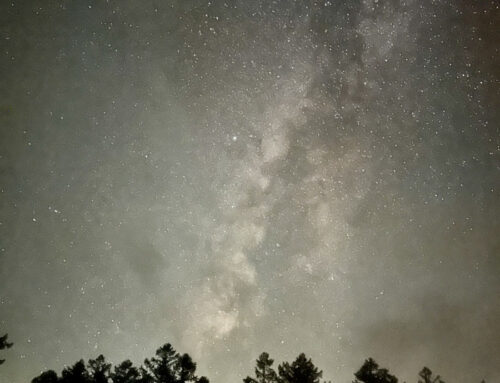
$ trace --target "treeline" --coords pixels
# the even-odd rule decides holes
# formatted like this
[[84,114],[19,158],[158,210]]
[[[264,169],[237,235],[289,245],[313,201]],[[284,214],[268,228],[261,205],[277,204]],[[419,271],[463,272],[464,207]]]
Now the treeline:
[[[170,344],[166,344],[157,350],[155,356],[145,360],[143,365],[136,367],[129,359],[114,367],[101,355],[85,363],[83,359],[63,369],[60,375],[51,370],[46,371],[33,379],[31,383],[210,383],[206,377],[196,375],[196,364],[188,354],[179,354]],[[301,353],[292,363],[284,362],[277,366],[277,370],[273,366],[274,362],[265,351],[257,359],[253,377],[246,377],[242,383],[327,383],[322,380],[323,374],[305,354]],[[354,373],[355,379],[352,383],[397,383],[398,379],[385,368],[380,368],[372,358],[366,360],[358,371]],[[430,369],[425,367],[420,371],[418,383],[444,383],[439,376],[434,376]]]
[[180,354],[175,351],[171,344],[166,344],[157,350],[155,356],[149,359],[145,359],[144,364],[136,368],[131,361],[127,360],[114,367],[108,362],[102,354],[95,359],[90,359],[87,364],[83,360],[77,361],[74,365],[64,368],[59,377],[55,371],[51,370],[43,372],[40,376],[34,378],[31,383],[152,383],[210,383],[206,377],[198,377],[196,374],[196,364],[188,354]]

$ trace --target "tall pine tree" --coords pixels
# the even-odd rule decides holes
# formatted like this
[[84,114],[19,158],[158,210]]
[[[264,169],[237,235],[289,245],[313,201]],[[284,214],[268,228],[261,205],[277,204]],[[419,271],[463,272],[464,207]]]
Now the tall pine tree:
[[291,365],[287,362],[282,363],[278,368],[279,374],[279,379],[281,383],[319,383],[322,376],[322,372],[312,363],[311,359],[307,359],[304,353],[301,353]]
[[276,373],[272,366],[274,361],[274,360],[269,358],[269,354],[267,352],[263,352],[256,361],[255,374],[256,378],[247,377],[243,379],[244,383],[275,383],[279,380]]

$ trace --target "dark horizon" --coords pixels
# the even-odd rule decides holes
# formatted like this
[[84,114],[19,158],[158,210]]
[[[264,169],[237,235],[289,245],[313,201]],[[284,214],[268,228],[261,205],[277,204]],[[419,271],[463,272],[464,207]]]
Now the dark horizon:
[[[197,373],[197,364],[188,353],[179,353],[169,342],[157,349],[154,356],[145,359],[140,366],[135,365],[128,359],[115,365],[109,363],[103,354],[84,362],[83,358],[68,366],[64,366],[60,374],[53,370],[46,370],[32,379],[30,383],[210,383],[208,378]],[[262,352],[256,360],[252,376],[248,376],[243,379],[243,383],[328,383],[332,381],[324,376],[322,370],[309,358],[302,352],[291,362],[276,363],[267,352]],[[381,366],[371,358],[367,358],[354,374],[354,383],[398,383],[398,378],[392,374],[388,369]],[[425,365],[418,373],[418,383],[445,383],[440,375],[435,373]],[[486,383],[482,379],[480,383]]]
[[0,382],[24,383],[44,369],[54,369],[102,354],[114,363],[130,358],[135,364],[152,355],[159,345],[170,342],[197,360],[199,373],[218,383],[240,382],[263,349],[281,362],[304,352],[332,379],[348,382],[366,357],[372,357],[402,381],[412,382],[423,365],[431,367],[451,383],[500,381],[500,223],[500,53],[500,6],[497,1],[337,0],[202,0],[12,1],[0,3],[0,336],[8,332],[13,348],[0,351]]

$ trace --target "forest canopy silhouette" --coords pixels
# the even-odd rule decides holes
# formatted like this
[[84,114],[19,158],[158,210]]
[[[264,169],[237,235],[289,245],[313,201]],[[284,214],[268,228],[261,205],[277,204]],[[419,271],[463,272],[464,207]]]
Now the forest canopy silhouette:
[[[135,367],[130,360],[126,360],[116,366],[106,361],[104,356],[100,355],[95,359],[90,359],[86,364],[82,358],[71,366],[65,367],[59,376],[54,370],[49,370],[32,379],[31,383],[209,383],[208,377],[196,375],[196,364],[188,354],[181,354],[176,351],[171,344],[167,343],[156,350],[155,356],[145,359],[142,365]],[[274,360],[270,358],[269,353],[264,352],[257,358],[253,376],[248,376],[243,379],[243,383],[324,383],[328,381],[322,381],[323,373],[304,353],[300,353],[293,362],[283,362],[274,368]],[[373,359],[369,357],[354,374],[354,383],[398,383],[398,379],[385,368],[381,368]],[[418,383],[445,383],[439,375],[435,376],[429,368],[425,367],[418,373]]]

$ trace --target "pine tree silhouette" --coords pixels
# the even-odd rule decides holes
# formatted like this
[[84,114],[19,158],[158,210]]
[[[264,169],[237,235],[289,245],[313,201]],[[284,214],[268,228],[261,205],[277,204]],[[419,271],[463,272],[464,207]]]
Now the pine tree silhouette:
[[282,363],[278,368],[279,374],[279,379],[281,383],[319,383],[322,376],[322,371],[319,371],[317,367],[312,363],[311,359],[307,359],[304,353],[301,353],[291,365],[287,362]]
[[144,361],[144,365],[138,368],[134,367],[131,361],[127,360],[112,369],[112,365],[106,362],[104,355],[100,355],[95,359],[89,360],[87,366],[83,360],[81,360],[70,366],[63,369],[60,379],[55,372],[51,370],[44,372],[40,375],[32,380],[32,383],[210,383],[206,377],[196,377],[196,364],[188,354],[181,355],[175,351],[171,344],[166,344],[157,350],[155,356]]
[[276,372],[272,367],[274,360],[269,358],[269,353],[263,352],[256,361],[255,374],[256,378],[247,377],[243,379],[244,383],[273,383],[277,382],[278,378]]
[[378,364],[371,358],[364,361],[364,363],[360,369],[354,374],[356,378],[354,383],[364,382],[362,383],[397,383],[398,379],[393,375],[389,374],[388,370],[383,368],[379,368]]
[[419,378],[420,376],[423,380],[419,379],[418,383],[445,383],[438,374],[436,377],[432,377],[432,372],[429,368],[425,367],[419,372]]
[[106,363],[104,355],[100,355],[94,360],[89,360],[88,365],[88,374],[91,382],[96,383],[108,383],[110,376],[111,364]]
[[139,376],[140,378],[139,370],[134,366],[130,360],[126,360],[114,368],[113,372],[111,374],[111,379],[113,383],[135,383],[139,382]]
[[73,366],[67,367],[62,371],[62,376],[60,380],[61,383],[90,383],[91,381],[89,374],[86,368],[84,360],[79,360],[81,361],[76,362]]
[[32,379],[31,383],[58,383],[59,379],[55,371],[51,370],[49,370],[44,372],[39,376]]

